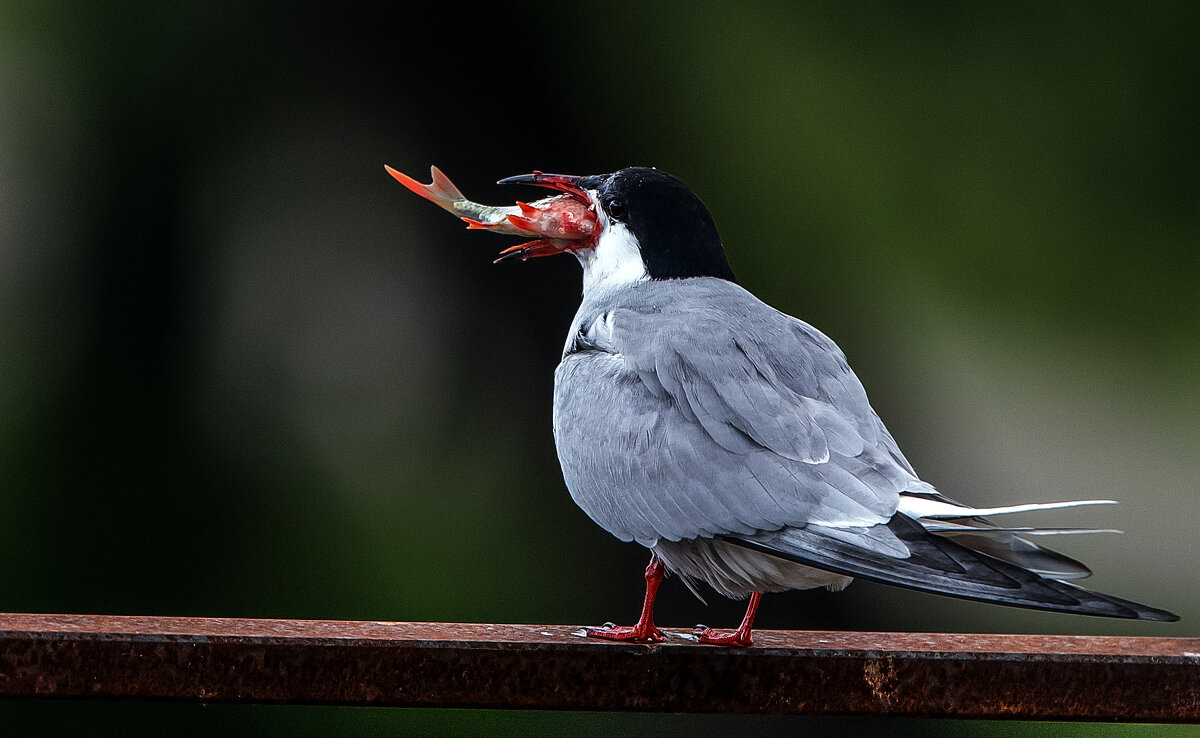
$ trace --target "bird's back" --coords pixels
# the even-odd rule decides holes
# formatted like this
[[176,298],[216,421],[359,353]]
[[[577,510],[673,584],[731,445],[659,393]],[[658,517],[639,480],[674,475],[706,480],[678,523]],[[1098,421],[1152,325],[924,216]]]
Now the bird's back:
[[571,330],[555,382],[555,437],[568,486],[579,505],[606,529],[625,540],[651,541],[754,532],[815,522],[869,524],[886,521],[895,511],[900,490],[928,488],[917,479],[868,403],[865,392],[834,343],[813,328],[766,305],[738,286],[716,278],[641,283],[598,299],[584,299]]

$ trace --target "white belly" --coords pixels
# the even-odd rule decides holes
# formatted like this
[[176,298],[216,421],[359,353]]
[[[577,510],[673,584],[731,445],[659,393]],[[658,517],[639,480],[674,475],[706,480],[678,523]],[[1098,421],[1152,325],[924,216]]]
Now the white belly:
[[824,587],[837,591],[846,587],[852,581],[851,577],[816,569],[735,545],[718,539],[700,538],[675,541],[659,540],[652,550],[668,570],[681,576],[695,590],[692,580],[705,581],[722,595],[737,599],[744,598],[755,592],[766,592]]

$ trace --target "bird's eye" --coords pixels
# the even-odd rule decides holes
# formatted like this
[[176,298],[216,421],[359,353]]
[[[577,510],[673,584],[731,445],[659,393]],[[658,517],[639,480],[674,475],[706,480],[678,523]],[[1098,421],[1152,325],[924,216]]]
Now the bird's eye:
[[622,218],[626,213],[626,207],[623,201],[619,199],[613,199],[608,204],[606,209],[608,216],[615,218]]

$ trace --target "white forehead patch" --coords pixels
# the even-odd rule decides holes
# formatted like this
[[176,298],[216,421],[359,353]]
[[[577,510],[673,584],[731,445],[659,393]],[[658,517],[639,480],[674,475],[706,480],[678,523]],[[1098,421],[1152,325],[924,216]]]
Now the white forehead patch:
[[585,294],[594,294],[649,280],[649,276],[642,258],[636,238],[624,224],[611,221],[598,203],[595,191],[588,191],[588,195],[595,204],[602,231],[595,247],[574,252],[583,268],[583,286]]

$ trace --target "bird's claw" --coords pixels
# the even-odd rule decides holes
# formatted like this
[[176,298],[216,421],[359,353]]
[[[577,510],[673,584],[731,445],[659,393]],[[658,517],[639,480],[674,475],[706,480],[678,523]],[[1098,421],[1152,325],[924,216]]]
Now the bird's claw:
[[639,623],[631,627],[620,627],[611,622],[606,622],[603,626],[596,628],[583,628],[587,637],[597,638],[607,640],[636,643],[657,643],[666,640],[666,636],[662,631],[652,624]]
[[705,644],[738,647],[749,647],[753,645],[753,639],[751,633],[744,633],[740,630],[729,633],[722,632],[698,623],[693,630],[694,642]]

